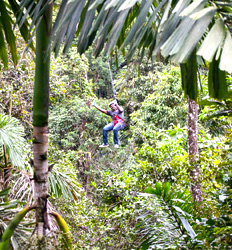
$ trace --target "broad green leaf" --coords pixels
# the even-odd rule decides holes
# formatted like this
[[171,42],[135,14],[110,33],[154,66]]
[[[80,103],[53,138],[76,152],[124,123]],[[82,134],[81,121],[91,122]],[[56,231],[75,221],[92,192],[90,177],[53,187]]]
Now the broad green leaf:
[[197,55],[199,55],[209,62],[212,62],[214,56],[216,52],[221,45],[224,40],[225,36],[225,32],[224,25],[223,21],[220,19],[219,18],[212,28],[205,39],[204,40],[200,48],[197,53]]
[[194,1],[186,8],[182,11],[180,15],[183,16],[188,16],[195,11],[195,10],[200,8],[201,10],[204,7],[207,2],[207,0],[196,0]]
[[[28,42],[28,41],[30,37],[29,29],[28,29],[30,26],[27,20],[25,20],[25,21],[21,26],[20,28],[19,26],[20,32],[25,41]],[[15,16],[17,17],[18,13],[20,12],[20,7],[15,0],[8,0],[10,4]],[[33,51],[35,51],[35,48],[32,42],[30,45],[30,46]]]
[[[81,15],[80,21],[78,25],[78,31],[77,31],[78,33],[80,29],[81,30],[78,41],[77,45],[78,49],[78,52],[81,54],[91,45],[95,36],[95,33],[92,33],[89,37],[88,35],[90,30],[92,26],[93,21],[95,17],[95,9],[91,8],[93,9],[88,10],[88,12],[85,16],[86,11],[88,6],[87,5],[83,11],[84,11],[85,20]],[[83,21],[83,26],[82,24]],[[78,35],[77,33],[76,35]]]
[[171,185],[169,182],[165,182],[163,194],[163,197],[164,199],[168,196]]
[[225,71],[221,71],[219,68],[219,61],[218,61],[214,59],[210,64],[209,70],[208,81],[208,88],[210,97],[217,98],[215,99],[221,100],[227,97],[228,91],[227,85],[226,82],[226,76]]
[[157,194],[158,195],[162,195],[162,188],[161,183],[157,182],[156,182],[155,186]]
[[124,25],[124,22],[127,16],[129,10],[121,11],[118,17],[117,20],[111,30],[109,36],[108,43],[106,45],[105,51],[108,52],[110,52],[116,44],[118,40],[120,33]]
[[196,234],[192,227],[189,223],[187,219],[186,219],[182,216],[181,215],[181,214],[177,212],[177,214],[183,225],[185,229],[189,234],[189,237],[190,235],[191,239],[194,239],[196,236]]
[[146,19],[146,17],[148,13],[153,1],[151,0],[146,0],[148,1],[143,1],[140,7],[138,15],[134,24],[130,30],[129,33],[126,38],[122,46],[123,47],[127,46],[133,39],[135,35],[143,26]]
[[145,189],[144,192],[150,194],[157,194],[156,190],[154,188],[150,187],[149,187]]
[[[5,69],[7,69],[8,65],[8,57],[5,41],[4,36],[1,28],[0,31],[0,57],[3,63]],[[0,21],[1,23],[1,19],[0,17]]]
[[89,10],[90,10],[97,7],[98,6],[104,2],[104,0],[97,0],[93,2],[88,9]]
[[117,4],[118,4],[120,0],[108,0],[106,3],[106,5],[105,10],[106,10],[113,7],[117,6]]
[[[156,43],[155,48],[154,52],[153,50],[153,55],[156,55],[160,50],[162,45],[171,37],[177,27],[177,31],[178,30],[180,29],[178,25],[179,25],[181,18],[180,14],[183,9],[189,4],[190,0],[183,1],[179,1],[177,5],[175,7],[172,14],[171,15],[167,21],[163,26],[163,29],[158,33],[158,37],[155,42]],[[172,42],[172,47],[178,41],[176,38],[174,42]],[[181,23],[180,25],[185,28],[184,24]],[[185,31],[181,30],[182,33],[185,34]],[[178,35],[178,31],[177,34],[175,35]]]
[[197,44],[202,37],[204,33],[212,19],[215,13],[215,9],[214,9],[210,11],[212,12],[208,12],[207,15],[203,16],[202,18],[198,19],[189,33],[182,47],[182,48],[179,49],[178,53],[173,56],[172,59],[174,62],[185,63],[188,59],[191,54],[195,48],[196,48]]
[[70,47],[74,38],[74,36],[76,32],[77,25],[83,9],[84,7],[85,1],[80,1],[79,6],[78,4],[75,8],[75,12],[72,15],[72,19],[70,20],[68,30],[66,36],[66,41],[64,49],[64,53],[66,53]]
[[165,9],[164,10],[162,14],[162,16],[159,26],[159,31],[162,30],[163,30],[163,24],[167,21],[168,17],[172,2],[172,0],[169,0],[167,4]]
[[[156,34],[152,25],[157,20],[155,19],[159,18],[158,13],[163,6],[167,1],[168,0],[163,0],[153,12],[151,16],[149,17],[148,21],[144,27],[138,31],[136,33],[134,37],[130,42],[133,46],[131,47],[128,55],[128,59],[130,60],[138,47],[141,45],[139,44],[143,44],[143,49],[141,59],[143,58],[143,54],[145,53],[145,48],[147,47],[155,41],[156,41]],[[148,40],[149,38],[150,40],[150,41]],[[151,50],[153,49],[152,47]]]
[[10,17],[6,8],[5,3],[3,0],[0,0],[0,5],[1,21],[3,29],[4,29],[5,37],[10,48],[11,56],[12,54],[12,59],[15,65],[17,64],[17,60],[16,43],[15,44],[16,39],[15,36],[13,32],[11,23],[12,23],[11,17]]
[[185,95],[189,96],[189,98],[193,100],[197,100],[198,93],[197,74],[197,64],[195,51],[194,51],[188,60],[186,64],[181,64],[182,87],[185,93]]
[[163,45],[161,48],[161,52],[164,57],[170,56],[176,54],[181,49],[183,45],[185,40],[189,34],[195,22],[191,19],[189,17],[185,17],[179,26],[169,38]]
[[140,0],[125,0],[125,1],[120,7],[118,11],[119,11],[119,12],[132,7]]
[[5,196],[9,193],[10,189],[11,188],[6,188],[8,189],[5,189],[1,191],[0,192],[0,197],[4,197]]
[[231,35],[229,31],[227,31],[227,35],[224,46],[223,48],[219,66],[220,70],[225,71],[231,74],[232,74],[232,40]]
[[195,20],[197,20],[205,16],[209,13],[213,12],[214,14],[217,10],[218,9],[212,6],[211,7],[205,8],[197,12],[190,15],[190,19],[191,18]]

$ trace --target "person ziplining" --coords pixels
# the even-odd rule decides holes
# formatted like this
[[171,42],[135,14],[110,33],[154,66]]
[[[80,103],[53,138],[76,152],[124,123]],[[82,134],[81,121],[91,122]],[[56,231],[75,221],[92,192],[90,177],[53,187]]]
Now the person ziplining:
[[123,129],[125,126],[126,125],[124,121],[124,112],[123,108],[119,106],[116,100],[114,100],[110,102],[109,106],[111,109],[110,111],[103,109],[95,104],[95,102],[92,103],[93,106],[100,111],[105,114],[111,116],[112,120],[112,122],[103,127],[103,144],[98,147],[107,147],[109,146],[108,141],[108,132],[112,130],[113,130],[114,147],[117,148],[119,148],[119,142],[118,135],[118,131]]

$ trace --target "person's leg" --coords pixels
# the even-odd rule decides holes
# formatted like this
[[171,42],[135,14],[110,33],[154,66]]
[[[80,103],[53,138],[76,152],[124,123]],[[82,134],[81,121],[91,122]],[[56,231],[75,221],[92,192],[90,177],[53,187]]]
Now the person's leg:
[[124,128],[125,126],[124,122],[119,122],[114,126],[113,130],[114,136],[114,144],[117,145],[119,144],[118,135],[118,131]]
[[108,124],[103,128],[103,144],[107,145],[108,143],[108,131],[112,130],[113,128],[113,123],[112,122]]

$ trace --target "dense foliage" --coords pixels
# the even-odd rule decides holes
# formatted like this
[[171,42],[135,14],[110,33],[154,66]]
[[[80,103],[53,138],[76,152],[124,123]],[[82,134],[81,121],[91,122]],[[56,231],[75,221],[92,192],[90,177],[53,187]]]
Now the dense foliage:
[[[149,63],[141,62],[140,74],[137,73],[138,62],[133,61],[121,68],[113,67],[113,75],[118,95],[118,101],[126,111],[125,117],[129,127],[120,132],[120,149],[113,149],[112,133],[109,136],[110,148],[98,149],[102,139],[102,128],[111,119],[87,104],[94,100],[102,107],[108,109],[108,103],[112,99],[106,58],[93,59],[89,54],[78,56],[73,48],[68,55],[52,59],[49,126],[50,135],[49,160],[49,181],[50,199],[49,210],[56,210],[63,216],[72,230],[73,249],[230,249],[232,241],[231,234],[232,223],[231,218],[231,179],[232,151],[231,136],[232,126],[230,117],[222,116],[223,111],[231,110],[231,96],[220,103],[204,97],[205,79],[202,75],[201,82],[203,90],[199,116],[199,163],[201,171],[201,179],[204,195],[203,204],[194,204],[191,198],[188,156],[187,151],[187,101],[181,90],[180,69],[170,64],[157,63],[153,68]],[[16,164],[11,158],[10,151],[8,165],[11,170],[11,192],[7,190],[0,194],[2,197],[8,195],[10,202],[7,206],[2,199],[1,228],[5,227],[14,212],[27,204],[32,204],[32,189],[33,185],[32,166],[30,165],[32,136],[31,125],[32,87],[34,64],[31,55],[27,54],[16,69],[10,66],[8,71],[1,71],[1,115],[0,131],[1,155],[0,167],[3,173],[6,165],[3,147],[12,139],[3,140],[4,123],[14,127],[14,146],[10,150],[16,149],[24,144],[23,151],[15,152],[21,154],[24,164]],[[35,244],[20,237],[33,228],[29,223],[34,213],[30,212],[22,223],[13,240],[14,249],[20,249],[23,243],[29,249],[34,249]],[[51,232],[57,234],[57,224],[51,220]],[[2,187],[6,177],[2,173],[1,178]],[[10,138],[10,134],[4,134],[5,138]],[[53,247],[60,249],[54,241]],[[22,127],[19,123],[23,125],[25,133],[23,134]]]

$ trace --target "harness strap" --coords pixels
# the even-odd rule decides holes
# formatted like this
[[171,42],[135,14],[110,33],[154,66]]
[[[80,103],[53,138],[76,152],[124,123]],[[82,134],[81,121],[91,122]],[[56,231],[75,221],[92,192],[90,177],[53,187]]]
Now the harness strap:
[[115,126],[118,122],[120,125],[122,129],[122,121],[128,128],[128,126],[124,121],[124,120],[119,117],[116,115],[115,115],[113,119],[113,126]]

